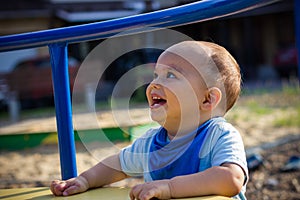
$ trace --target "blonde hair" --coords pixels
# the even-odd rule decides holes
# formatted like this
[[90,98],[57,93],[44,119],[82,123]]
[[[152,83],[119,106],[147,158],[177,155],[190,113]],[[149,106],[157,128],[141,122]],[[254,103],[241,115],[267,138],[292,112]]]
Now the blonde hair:
[[216,79],[216,86],[220,85],[218,84],[223,84],[224,90],[226,97],[226,112],[231,109],[237,100],[240,94],[241,88],[241,77],[240,68],[238,64],[231,54],[223,47],[218,45],[214,43],[209,42],[199,41],[198,43],[204,48],[209,50],[209,56],[212,60],[219,71],[220,77]]

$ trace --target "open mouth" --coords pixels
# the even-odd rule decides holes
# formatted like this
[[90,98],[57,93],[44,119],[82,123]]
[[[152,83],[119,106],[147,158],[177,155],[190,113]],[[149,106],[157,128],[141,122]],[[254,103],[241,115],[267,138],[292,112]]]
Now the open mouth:
[[161,97],[156,95],[152,95],[152,99],[151,106],[153,108],[155,108],[159,106],[164,105],[167,101]]

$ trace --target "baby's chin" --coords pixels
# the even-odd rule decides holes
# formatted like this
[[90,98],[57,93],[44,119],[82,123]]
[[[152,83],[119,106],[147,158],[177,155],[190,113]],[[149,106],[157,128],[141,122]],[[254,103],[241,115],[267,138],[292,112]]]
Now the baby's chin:
[[166,116],[164,115],[159,115],[150,113],[150,116],[152,120],[156,122],[162,126],[164,125],[162,124],[164,124],[166,120]]

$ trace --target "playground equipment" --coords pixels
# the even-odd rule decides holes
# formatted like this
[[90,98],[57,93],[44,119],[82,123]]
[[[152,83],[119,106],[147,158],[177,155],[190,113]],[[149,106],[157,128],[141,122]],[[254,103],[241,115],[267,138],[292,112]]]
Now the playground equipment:
[[[85,200],[97,199],[114,200],[118,200],[129,199],[128,197],[129,192],[129,188],[105,188],[90,190],[87,192],[79,194],[73,196],[63,197],[56,197],[52,195],[49,189],[50,188],[43,187],[41,188],[32,188],[10,189],[0,189],[0,198],[4,200],[14,199],[15,200],[33,199],[54,200],[66,200],[64,199],[72,200],[76,200],[80,199]],[[186,200],[225,200],[230,198],[218,196],[211,196],[209,197],[187,198],[183,199]]]
[[[133,34],[145,31],[150,26],[152,30],[177,26],[219,18],[261,7],[279,1],[277,0],[208,0],[206,1],[200,1],[181,6],[144,14],[101,22],[82,25],[28,33],[5,36],[0,37],[0,52],[30,48],[44,46],[48,46],[51,58],[54,93],[59,143],[62,179],[68,179],[77,175],[73,125],[72,124],[72,117],[68,70],[68,54],[67,52],[68,44],[107,38],[117,34],[121,34],[125,31],[126,34]],[[300,35],[300,1],[295,0],[296,23],[298,24],[296,27],[297,35]],[[297,45],[300,48],[300,41],[298,38]]]

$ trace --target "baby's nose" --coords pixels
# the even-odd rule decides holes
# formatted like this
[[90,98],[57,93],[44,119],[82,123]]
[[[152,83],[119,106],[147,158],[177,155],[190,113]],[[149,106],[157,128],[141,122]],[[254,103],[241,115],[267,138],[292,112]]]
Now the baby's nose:
[[149,87],[154,89],[158,89],[162,86],[159,84],[159,81],[155,80],[153,80],[149,85]]

